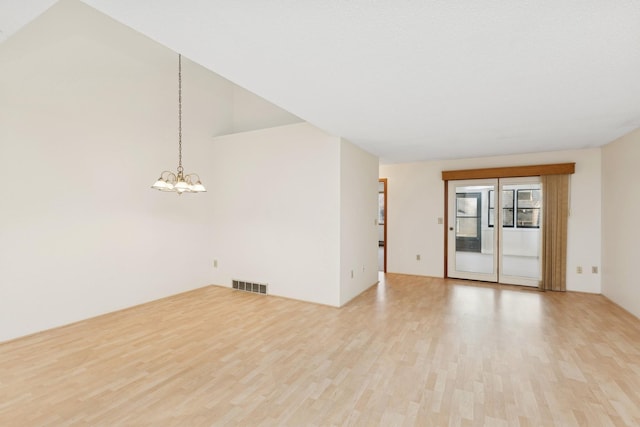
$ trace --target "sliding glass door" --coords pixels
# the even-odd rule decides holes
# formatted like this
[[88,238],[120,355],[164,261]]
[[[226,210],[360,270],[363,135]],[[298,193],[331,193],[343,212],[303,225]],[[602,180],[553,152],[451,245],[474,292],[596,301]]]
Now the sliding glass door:
[[541,276],[541,235],[542,191],[539,177],[461,181],[449,181],[448,208],[449,212],[448,249],[448,277],[531,286],[538,286]]

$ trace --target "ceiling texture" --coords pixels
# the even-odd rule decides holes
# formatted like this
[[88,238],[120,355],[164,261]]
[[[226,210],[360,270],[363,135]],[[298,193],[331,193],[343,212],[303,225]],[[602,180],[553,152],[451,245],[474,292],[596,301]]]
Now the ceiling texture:
[[[346,138],[389,163],[475,157],[602,146],[640,126],[640,1],[632,0],[252,0],[82,0],[90,6],[332,134]],[[0,0],[0,42],[55,3],[51,0]]]

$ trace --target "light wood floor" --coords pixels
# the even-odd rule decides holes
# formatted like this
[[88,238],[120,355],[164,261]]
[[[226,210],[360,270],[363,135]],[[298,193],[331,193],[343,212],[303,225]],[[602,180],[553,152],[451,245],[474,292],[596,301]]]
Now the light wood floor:
[[0,345],[0,426],[111,426],[310,425],[507,426],[640,426],[640,321],[599,296],[573,293],[552,293],[400,275],[387,275],[385,280],[341,309],[209,287]]

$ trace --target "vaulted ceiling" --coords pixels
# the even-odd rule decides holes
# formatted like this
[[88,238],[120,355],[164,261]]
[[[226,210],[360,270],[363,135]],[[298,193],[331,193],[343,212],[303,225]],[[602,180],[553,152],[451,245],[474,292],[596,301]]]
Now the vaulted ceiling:
[[[594,147],[603,145],[640,126],[640,2],[629,0],[544,0],[529,2],[482,0],[322,0],[182,0],[82,0],[89,5],[332,134],[341,136],[379,156],[383,162],[402,162]],[[1,0],[0,5],[0,42],[52,5],[54,0]]]

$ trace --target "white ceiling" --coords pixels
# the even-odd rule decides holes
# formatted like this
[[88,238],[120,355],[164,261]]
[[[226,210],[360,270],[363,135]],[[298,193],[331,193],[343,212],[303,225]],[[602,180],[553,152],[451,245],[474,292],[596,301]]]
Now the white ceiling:
[[[601,146],[640,126],[640,2],[636,0],[320,0],[82,0],[93,7],[332,134],[341,136],[380,156],[384,163],[483,156]],[[53,1],[0,0],[0,29],[5,36],[14,31],[10,20],[26,23],[24,16],[36,16]]]
[[0,43],[7,39],[11,35],[30,22],[51,6],[57,2],[57,0],[0,0]]

